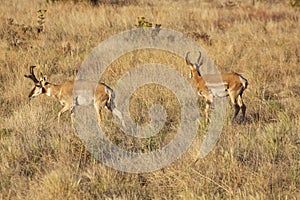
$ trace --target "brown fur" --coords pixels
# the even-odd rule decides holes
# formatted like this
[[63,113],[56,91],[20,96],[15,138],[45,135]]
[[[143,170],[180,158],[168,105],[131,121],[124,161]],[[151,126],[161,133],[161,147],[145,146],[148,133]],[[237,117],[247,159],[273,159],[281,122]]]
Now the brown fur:
[[[32,98],[41,94],[45,94],[58,100],[64,107],[59,111],[58,116],[58,122],[60,121],[60,117],[63,113],[67,111],[71,111],[74,105],[73,98],[74,81],[67,81],[60,85],[58,85],[47,82],[46,76],[42,77],[39,81],[35,76],[33,70],[34,66],[30,68],[30,75],[26,75],[24,76],[31,79],[34,81],[35,85],[28,97]],[[98,115],[99,120],[101,120],[101,112],[104,107],[112,111],[115,109],[113,103],[113,99],[114,97],[112,89],[104,83],[96,83],[88,81],[76,81],[76,90],[79,89],[85,90],[92,89],[93,92],[94,90],[92,87],[96,86],[94,97],[94,101],[93,103]]]
[[[211,106],[213,102],[213,96],[230,96],[231,101],[235,108],[235,112],[233,118],[235,119],[241,108],[242,112],[242,122],[245,118],[246,107],[242,99],[242,95],[248,84],[247,80],[239,74],[235,73],[236,72],[231,73],[227,73],[221,74],[222,81],[221,84],[219,80],[221,75],[205,75],[203,78],[197,70],[197,66],[201,66],[203,63],[195,64],[191,63],[188,58],[188,54],[187,53],[186,62],[190,66],[191,74],[192,81],[197,90],[199,95],[204,97],[206,100],[206,106],[205,110],[206,118],[206,122],[208,122],[209,111]],[[212,91],[213,89],[212,85],[221,85],[224,89],[224,90],[216,92],[214,95]],[[198,62],[200,62],[201,54],[198,59]]]

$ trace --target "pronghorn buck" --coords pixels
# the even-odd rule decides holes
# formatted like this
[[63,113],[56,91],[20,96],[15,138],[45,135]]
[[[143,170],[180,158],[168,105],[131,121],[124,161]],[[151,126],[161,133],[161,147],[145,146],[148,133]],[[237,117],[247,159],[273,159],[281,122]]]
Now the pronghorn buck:
[[[41,79],[37,79],[34,73],[35,66],[30,66],[30,75],[23,75],[27,78],[31,79],[34,83],[34,87],[31,91],[29,95],[29,99],[40,95],[41,94],[45,94],[58,100],[64,107],[59,111],[58,116],[58,123],[59,123],[61,115],[68,110],[71,111],[74,105],[74,101],[77,105],[76,98],[73,102],[73,91],[75,83],[74,81],[67,81],[60,85],[50,83],[46,80],[46,76],[41,75]],[[101,112],[103,108],[110,110],[123,124],[122,114],[115,108],[114,101],[115,95],[113,90],[109,86],[104,83],[95,83],[88,81],[77,81],[79,86],[84,90],[90,85],[96,85],[94,92],[94,98],[93,103],[97,113],[98,120],[101,120]]]
[[[208,117],[210,108],[213,102],[213,97],[222,97],[229,96],[233,105],[234,105],[235,111],[233,118],[234,120],[238,114],[241,109],[242,111],[242,122],[245,118],[246,107],[243,101],[242,97],[243,93],[247,87],[248,81],[244,77],[237,73],[229,73],[210,75],[206,75],[202,77],[200,73],[200,68],[203,64],[203,61],[201,57],[201,52],[199,52],[199,56],[196,63],[192,63],[189,58],[189,51],[185,58],[186,63],[190,66],[191,73],[190,74],[193,83],[197,90],[199,96],[203,96],[206,101],[205,116],[206,114],[206,123],[209,119]],[[222,82],[220,84],[220,77]]]

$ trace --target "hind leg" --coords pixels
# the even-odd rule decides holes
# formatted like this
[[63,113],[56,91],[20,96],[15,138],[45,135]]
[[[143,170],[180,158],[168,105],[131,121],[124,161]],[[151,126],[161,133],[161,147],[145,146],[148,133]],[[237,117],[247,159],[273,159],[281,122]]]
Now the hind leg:
[[238,103],[237,98],[237,92],[233,91],[229,91],[229,95],[231,100],[231,102],[233,105],[235,109],[234,115],[232,119],[234,121],[236,118],[241,108]]
[[209,122],[209,114],[212,103],[212,101],[208,100],[206,101],[205,114],[205,121],[207,125]]
[[57,121],[59,125],[60,123],[60,118],[62,114],[68,110],[71,110],[72,106],[73,105],[66,104],[65,105],[59,112],[57,116]]
[[103,114],[103,108],[105,107],[105,103],[98,101],[97,100],[94,104],[94,105],[96,112],[98,120],[98,122],[101,122],[104,117]]
[[240,106],[236,104],[234,106],[235,110],[234,117],[233,115],[233,120],[235,120],[240,110]]
[[242,121],[246,120],[245,119],[246,107],[244,103],[241,95],[239,95],[238,98],[237,102],[239,107],[242,109]]

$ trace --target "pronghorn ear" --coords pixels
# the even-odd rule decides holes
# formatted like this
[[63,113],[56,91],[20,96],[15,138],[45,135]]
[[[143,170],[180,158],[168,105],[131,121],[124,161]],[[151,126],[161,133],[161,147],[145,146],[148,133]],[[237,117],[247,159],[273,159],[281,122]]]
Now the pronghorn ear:
[[47,80],[47,76],[45,74],[44,76],[42,72],[40,72],[40,76],[41,78],[39,79],[46,82]]
[[43,73],[40,73],[41,77],[39,83],[40,81],[41,86],[44,87],[47,81],[47,76],[42,74]]
[[47,81],[47,77],[48,76],[44,75],[41,80],[42,87],[44,87],[46,85]]

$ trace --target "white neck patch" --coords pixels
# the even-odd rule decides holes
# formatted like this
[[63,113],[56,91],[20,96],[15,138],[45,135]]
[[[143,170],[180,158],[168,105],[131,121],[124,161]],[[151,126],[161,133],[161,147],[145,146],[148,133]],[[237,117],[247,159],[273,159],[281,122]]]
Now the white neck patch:
[[49,96],[51,96],[51,88],[48,88],[46,91],[46,95]]

